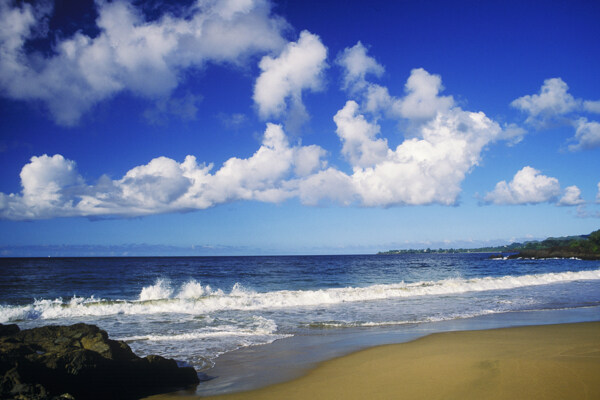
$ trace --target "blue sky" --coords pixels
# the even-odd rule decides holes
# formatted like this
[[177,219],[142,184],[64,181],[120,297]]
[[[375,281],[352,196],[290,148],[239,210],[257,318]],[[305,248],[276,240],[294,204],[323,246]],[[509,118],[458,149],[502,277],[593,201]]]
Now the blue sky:
[[0,250],[4,255],[267,254],[360,253],[397,248],[426,247],[474,247],[532,238],[588,233],[600,226],[600,80],[599,75],[600,3],[592,1],[493,1],[311,2],[251,0],[162,2],[158,1],[43,1],[28,3],[0,0],[0,165]]

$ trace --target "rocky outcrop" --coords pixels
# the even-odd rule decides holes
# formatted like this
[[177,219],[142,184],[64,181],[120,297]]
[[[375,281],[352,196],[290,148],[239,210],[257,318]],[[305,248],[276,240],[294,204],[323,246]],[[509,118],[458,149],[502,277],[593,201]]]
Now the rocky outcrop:
[[68,326],[47,326],[20,331],[17,325],[0,325],[0,399],[30,399],[34,400],[59,399],[131,399],[197,384],[199,380],[196,371],[190,367],[179,367],[175,361],[158,356],[150,356],[143,358],[136,356],[125,342],[109,339],[106,332],[93,325],[79,324]]
[[596,253],[565,247],[551,247],[553,248],[541,249],[522,249],[519,253],[508,256],[508,259],[519,259],[517,258],[536,259],[561,258],[576,258],[584,260],[600,260],[600,253]]

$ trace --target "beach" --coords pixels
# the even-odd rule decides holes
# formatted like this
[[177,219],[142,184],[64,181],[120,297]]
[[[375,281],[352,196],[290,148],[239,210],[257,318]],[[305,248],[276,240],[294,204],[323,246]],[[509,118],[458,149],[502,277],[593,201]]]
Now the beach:
[[[600,399],[600,322],[580,323],[518,327],[484,330],[435,333],[407,343],[378,346],[324,362],[298,379],[256,390],[203,398],[208,399],[383,399],[399,398],[420,399]],[[201,397],[173,394],[148,397],[153,400],[196,398]]]

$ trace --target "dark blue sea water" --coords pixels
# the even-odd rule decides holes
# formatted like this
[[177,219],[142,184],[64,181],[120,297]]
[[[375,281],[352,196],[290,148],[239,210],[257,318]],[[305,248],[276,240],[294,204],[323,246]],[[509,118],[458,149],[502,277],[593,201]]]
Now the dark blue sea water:
[[600,306],[600,262],[576,260],[490,260],[488,254],[406,254],[400,255],[233,257],[71,258],[0,259],[0,323],[17,323],[24,328],[50,324],[93,323],[108,331],[111,337],[126,340],[139,355],[160,354],[194,365],[198,370],[210,370],[222,355],[241,348],[299,336],[342,335],[352,329],[388,330],[440,321],[463,320],[487,315],[550,310],[574,310]]

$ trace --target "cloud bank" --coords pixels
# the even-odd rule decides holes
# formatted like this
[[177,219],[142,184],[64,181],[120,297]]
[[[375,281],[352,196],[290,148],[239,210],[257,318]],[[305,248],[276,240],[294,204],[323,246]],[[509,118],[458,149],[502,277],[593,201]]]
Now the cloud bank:
[[[0,51],[7,56],[0,60],[0,84],[12,98],[44,101],[58,122],[72,125],[95,104],[124,90],[148,98],[162,98],[146,117],[159,124],[163,114],[176,113],[193,119],[199,98],[191,93],[180,99],[165,99],[179,83],[183,69],[213,63],[240,63],[252,54],[277,51],[261,58],[253,98],[261,119],[285,119],[286,127],[268,122],[259,149],[249,158],[230,157],[218,170],[213,164],[200,163],[190,154],[181,162],[162,156],[134,167],[117,179],[102,175],[96,182],[85,182],[75,163],[59,154],[35,156],[21,169],[21,193],[0,194],[0,218],[16,220],[79,216],[94,218],[107,216],[128,217],[204,209],[228,202],[244,200],[278,203],[294,198],[306,205],[316,205],[329,202],[367,207],[384,207],[435,204],[450,205],[458,204],[463,180],[480,163],[486,147],[503,139],[514,145],[526,132],[514,123],[502,126],[482,112],[465,111],[457,105],[452,95],[445,95],[441,76],[419,67],[411,70],[400,96],[370,79],[382,77],[385,70],[360,42],[342,51],[335,60],[342,71],[341,88],[349,97],[333,117],[347,169],[328,165],[325,149],[315,145],[291,144],[286,133],[308,118],[302,99],[303,92],[322,90],[328,52],[318,36],[303,30],[296,42],[286,42],[281,35],[288,24],[271,14],[269,3],[259,0],[235,1],[202,1],[191,7],[185,19],[167,15],[148,22],[130,3],[97,1],[99,35],[92,38],[81,33],[57,42],[55,54],[49,57],[26,53],[24,47],[47,12],[25,3],[14,7],[6,0],[0,0]],[[584,204],[578,187],[569,185],[562,194],[558,180],[528,166],[518,171],[510,182],[502,181],[483,200],[489,204],[534,204],[548,202],[569,206]],[[598,102],[575,99],[568,92],[568,86],[559,78],[546,80],[539,94],[524,96],[511,103],[528,114],[527,124],[583,110],[596,113]],[[582,117],[575,120],[576,132],[570,151],[599,146],[599,124]],[[383,118],[401,122],[404,132],[382,132]],[[405,136],[394,149],[388,143],[389,134]]]
[[[291,145],[281,125],[268,123],[261,145],[252,157],[245,159],[232,157],[213,173],[213,164],[199,164],[191,154],[182,163],[165,157],[155,158],[147,164],[131,168],[120,180],[103,176],[94,184],[87,183],[77,171],[75,162],[60,155],[32,157],[21,173],[22,193],[0,194],[0,217],[7,219],[32,219],[75,216],[99,217],[106,216],[125,217],[202,209],[237,200],[249,200],[278,203],[295,197],[308,206],[325,202],[372,207],[436,204],[451,205],[457,204],[464,178],[480,162],[484,149],[491,143],[504,137],[502,128],[482,112],[465,111],[455,105],[451,96],[440,96],[441,78],[422,69],[414,69],[407,81],[405,96],[394,98],[395,103],[409,105],[401,112],[418,123],[412,134],[395,148],[390,148],[373,113],[354,100],[348,100],[333,118],[342,147],[341,152],[352,171],[348,172],[327,165],[325,150],[315,145]],[[306,87],[319,75],[320,67],[291,81],[298,83],[287,87],[271,110],[278,110],[289,94]],[[290,44],[273,63],[288,59],[293,50],[322,47],[317,37],[306,32],[302,34],[298,42]],[[414,96],[427,101],[413,108]],[[295,76],[284,67],[284,74],[275,76]],[[356,77],[364,79],[359,67]],[[355,94],[362,98],[362,91]],[[323,65],[319,62],[310,65]]]
[[49,34],[43,30],[44,22],[52,11],[51,7],[20,2],[15,6],[11,0],[0,0],[0,86],[4,96],[14,99],[43,102],[58,125],[73,125],[96,104],[123,92],[155,100],[167,99],[185,77],[184,71],[191,68],[201,68],[208,63],[242,65],[251,55],[281,50],[287,41],[281,35],[289,26],[282,18],[272,15],[270,3],[265,0],[229,1],[197,1],[179,17],[167,14],[148,22],[141,11],[125,0],[108,1],[96,0],[98,16],[96,23],[100,33],[93,38],[79,31],[69,38],[56,38],[51,55],[27,50],[28,41]]
[[271,202],[280,202],[294,195],[292,178],[299,179],[323,167],[325,151],[317,146],[291,146],[280,125],[268,124],[260,147],[251,158],[243,159],[233,157],[226,161],[220,169],[212,173],[213,165],[198,164],[194,156],[188,156],[181,163],[166,157],[158,157],[145,164],[131,169],[121,179],[113,180],[106,176],[101,177],[95,185],[87,184],[78,172],[74,161],[66,159],[61,155],[33,157],[21,170],[22,193],[18,194],[0,194],[0,215],[6,219],[34,219],[75,216],[97,217],[102,216],[137,216],[170,212],[183,212],[211,207],[215,205],[237,200],[253,200]]

